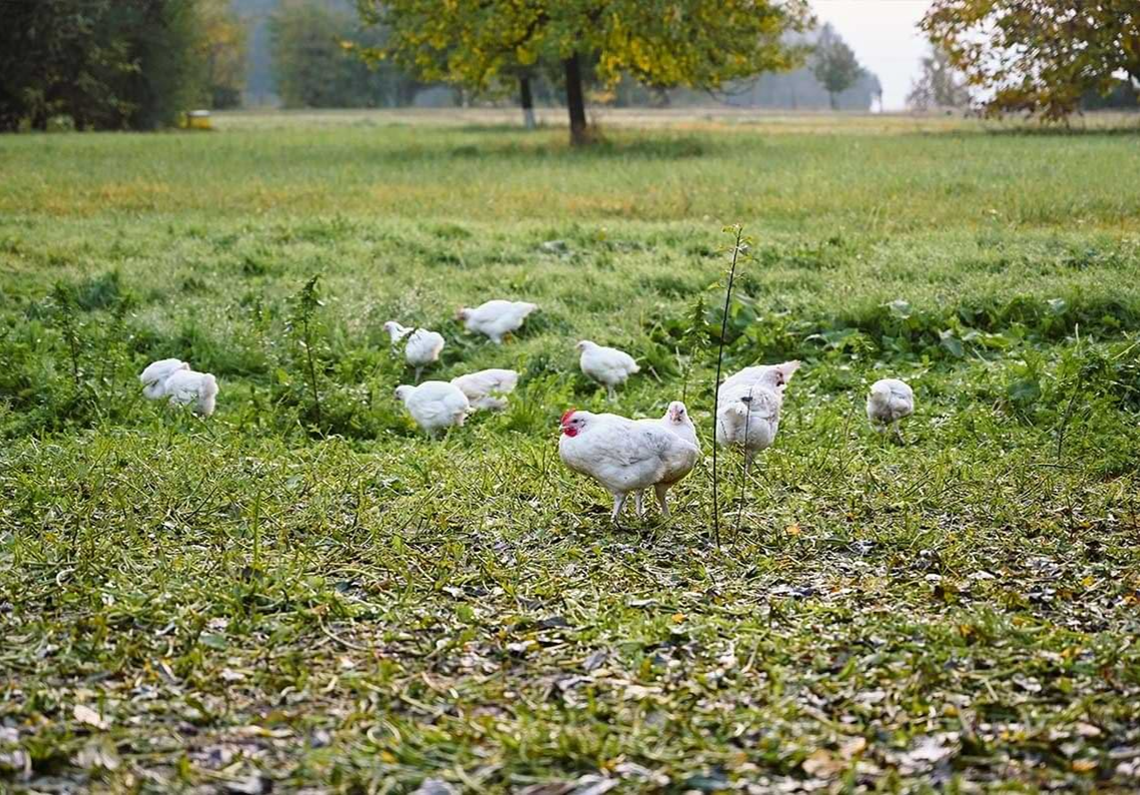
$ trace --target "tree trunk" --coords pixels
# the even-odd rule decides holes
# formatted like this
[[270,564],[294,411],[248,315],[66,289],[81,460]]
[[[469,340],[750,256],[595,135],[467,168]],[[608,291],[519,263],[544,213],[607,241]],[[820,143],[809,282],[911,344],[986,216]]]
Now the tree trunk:
[[569,115],[571,144],[576,146],[585,144],[589,142],[579,57],[577,52],[564,62],[567,97],[567,104]]
[[536,128],[536,122],[532,95],[529,76],[523,75],[519,77],[520,101],[524,118],[524,125],[527,130],[532,130]]
[[837,98],[835,92],[829,92],[829,96],[830,106],[832,110],[838,110]]

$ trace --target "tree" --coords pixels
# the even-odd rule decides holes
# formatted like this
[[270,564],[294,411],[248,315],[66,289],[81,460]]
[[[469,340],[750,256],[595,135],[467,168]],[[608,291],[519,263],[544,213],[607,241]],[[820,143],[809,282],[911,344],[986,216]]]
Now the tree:
[[291,0],[282,4],[270,19],[271,49],[279,94],[286,108],[379,107],[403,106],[411,103],[420,84],[391,64],[368,64],[354,55],[357,49],[373,49],[384,45],[385,31],[378,29],[362,30],[358,20],[349,12],[330,9],[322,3],[311,0]]
[[245,27],[232,11],[228,0],[200,0],[200,19],[199,54],[204,66],[204,89],[208,105],[213,108],[232,108],[241,105],[241,92],[245,83],[247,33]]
[[715,89],[729,81],[763,72],[790,69],[802,62],[803,49],[785,44],[780,38],[788,31],[805,29],[812,21],[805,0],[675,0],[667,5],[641,0],[485,0],[479,3],[451,0],[441,5],[438,0],[358,0],[358,8],[366,22],[385,25],[389,33],[387,45],[369,54],[376,59],[390,59],[427,79],[448,81],[479,92],[502,90],[505,81],[517,79],[518,70],[540,63],[561,64],[572,144],[588,142],[583,84],[591,64],[594,78],[611,87],[626,74],[651,87],[683,86]]
[[35,129],[44,129],[52,116],[67,115],[79,129],[151,129],[173,123],[178,113],[195,101],[201,90],[202,69],[197,47],[200,28],[197,3],[186,0],[5,0],[0,28],[0,130],[15,130],[26,124]]
[[838,109],[837,96],[851,87],[864,75],[865,71],[858,61],[853,51],[829,25],[825,25],[817,41],[813,57],[812,70],[817,79],[828,92],[831,108]]
[[1135,0],[935,0],[920,25],[936,46],[945,50],[952,65],[963,72],[968,84],[983,89],[988,97],[983,106],[991,116],[1019,110],[1051,120],[1062,119],[1077,109],[1082,96],[1091,90],[1101,94],[1111,91],[1119,75],[1127,75],[1133,91],[1140,85],[1140,7]]
[[937,47],[933,47],[930,54],[921,59],[922,72],[920,77],[913,82],[906,99],[907,106],[916,110],[927,110],[941,108],[967,108],[971,102],[970,91],[963,78],[954,67],[945,51]]

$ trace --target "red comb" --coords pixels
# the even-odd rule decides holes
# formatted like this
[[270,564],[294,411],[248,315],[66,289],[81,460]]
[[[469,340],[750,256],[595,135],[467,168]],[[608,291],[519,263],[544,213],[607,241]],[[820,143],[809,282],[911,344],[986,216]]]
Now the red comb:
[[560,421],[561,424],[566,424],[569,418],[575,413],[577,409],[570,409],[563,414]]

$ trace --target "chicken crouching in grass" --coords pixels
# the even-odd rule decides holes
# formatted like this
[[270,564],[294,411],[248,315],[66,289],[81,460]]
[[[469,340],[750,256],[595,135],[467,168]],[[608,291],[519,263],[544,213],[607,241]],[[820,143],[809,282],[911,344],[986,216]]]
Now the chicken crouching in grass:
[[636,421],[615,415],[571,410],[562,415],[559,454],[565,465],[571,470],[591,477],[614,497],[612,520],[616,523],[629,494],[653,488],[665,518],[670,516],[666,498],[667,490],[686,476],[693,468],[700,455],[699,448],[662,424],[661,420]]
[[904,442],[900,426],[900,421],[914,413],[914,394],[912,388],[902,380],[889,378],[879,380],[872,385],[866,404],[866,410],[869,422],[876,431],[882,433],[893,427],[896,438],[900,443]]
[[516,302],[496,299],[486,302],[475,308],[461,307],[457,313],[457,320],[462,321],[468,331],[484,334],[495,344],[501,344],[504,336],[515,331],[521,327],[529,314],[538,309],[536,304],[524,302]]
[[194,413],[207,418],[214,412],[219,389],[214,375],[185,369],[175,371],[166,381],[164,385],[165,394],[169,396],[170,403],[178,405],[192,405]]
[[415,368],[415,381],[418,383],[424,369],[438,360],[445,343],[444,337],[437,332],[421,328],[413,329],[405,327],[394,321],[388,321],[383,326],[384,330],[388,332],[393,345],[406,338],[404,355],[408,364]]
[[438,381],[428,381],[418,386],[400,385],[395,389],[395,397],[403,403],[415,422],[430,436],[436,436],[453,426],[462,426],[471,409],[469,401],[463,392],[451,383]]
[[718,404],[714,438],[718,444],[741,447],[745,455],[745,467],[749,467],[755,453],[772,445],[777,435],[784,392],[791,378],[801,365],[800,361],[789,361],[777,365],[746,368],[727,379],[718,390]]
[[143,385],[143,394],[147,399],[156,400],[167,396],[165,385],[170,376],[179,370],[189,370],[191,365],[176,358],[170,358],[156,361],[148,365],[138,378]]
[[590,378],[606,386],[608,399],[612,401],[616,398],[615,388],[623,384],[630,375],[639,372],[639,367],[632,356],[616,348],[600,346],[590,340],[584,340],[577,343],[576,348],[580,355],[579,363],[581,371]]
[[459,388],[469,400],[472,410],[504,410],[508,404],[507,395],[516,389],[519,377],[518,372],[507,369],[486,369],[451,379],[451,384]]

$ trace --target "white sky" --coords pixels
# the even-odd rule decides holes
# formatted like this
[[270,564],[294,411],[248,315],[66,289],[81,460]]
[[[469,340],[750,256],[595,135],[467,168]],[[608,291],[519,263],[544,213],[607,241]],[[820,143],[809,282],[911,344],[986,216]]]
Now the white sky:
[[879,76],[883,89],[884,110],[902,110],[905,105],[905,98],[913,79],[920,71],[919,60],[927,51],[928,45],[916,25],[930,5],[930,0],[811,0],[811,4],[821,23],[829,21],[853,49],[861,64]]

